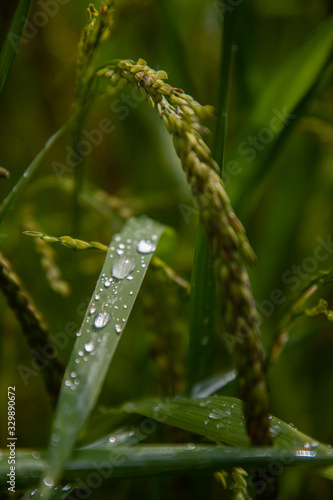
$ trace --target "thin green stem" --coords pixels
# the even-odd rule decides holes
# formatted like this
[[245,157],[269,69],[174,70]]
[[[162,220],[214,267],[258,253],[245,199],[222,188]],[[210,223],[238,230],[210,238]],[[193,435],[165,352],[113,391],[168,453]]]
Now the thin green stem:
[[67,129],[69,125],[71,120],[68,120],[60,129],[51,136],[45,144],[42,150],[41,150],[30,164],[19,180],[5,199],[0,206],[0,223],[2,222],[9,209],[11,208],[17,198],[21,193],[40,164],[46,155],[53,145],[64,133]]
[[30,10],[32,4],[32,0],[21,0],[15,12],[1,51],[0,58],[0,101],[2,100],[11,70],[14,61],[18,51],[22,35]]
[[[210,249],[201,221],[200,221],[197,235],[191,282],[190,311],[189,362],[188,375],[188,391],[190,392],[194,384],[200,380],[211,375],[213,366],[214,346],[214,335],[216,295],[216,283]],[[223,169],[227,124],[230,81],[232,63],[235,20],[238,8],[234,10],[228,18],[228,23],[224,23],[221,50],[220,79],[218,99],[218,118],[213,143],[212,155],[220,167],[221,176]]]
[[228,17],[228,23],[224,23],[221,52],[220,85],[217,110],[218,117],[214,137],[212,152],[213,156],[220,167],[222,176],[224,166],[225,148],[227,131],[228,113],[231,76],[233,56],[235,51],[235,47],[233,44],[234,39],[235,15],[230,16],[232,17]]

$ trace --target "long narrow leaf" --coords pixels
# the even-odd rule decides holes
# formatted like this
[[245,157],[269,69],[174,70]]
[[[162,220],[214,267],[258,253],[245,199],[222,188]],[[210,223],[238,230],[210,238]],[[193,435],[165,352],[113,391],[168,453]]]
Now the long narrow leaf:
[[[190,310],[190,327],[188,367],[188,390],[190,391],[195,383],[211,375],[215,350],[216,285],[211,253],[207,239],[205,235],[202,223],[200,221],[197,235],[191,283]],[[221,41],[220,68],[220,80],[218,96],[218,115],[212,153],[220,168],[222,174],[224,165],[229,99],[233,50],[233,44],[236,21],[239,15],[240,9],[234,9],[229,14],[228,23],[223,23]]]
[[[246,432],[241,400],[230,397],[213,396],[209,398],[191,399],[183,398],[165,401],[159,400],[129,403],[124,406],[124,410],[130,413],[134,412],[170,425],[232,445],[245,447],[249,445],[249,439]],[[305,450],[332,453],[331,448],[302,433],[292,426],[270,415],[270,424],[275,446],[285,448],[289,450],[300,448]],[[326,476],[333,479],[333,468]]]
[[9,76],[11,68],[17,53],[26,21],[32,4],[32,0],[21,0],[16,10],[8,33],[2,48],[0,56],[0,102],[1,102]]
[[52,429],[48,464],[49,468],[41,484],[43,498],[49,498],[53,487],[59,480],[73,449],[79,434],[85,424],[101,390],[103,382],[140,288],[157,243],[165,227],[145,217],[128,220],[121,233],[113,237],[107,255],[75,344],[66,371],[60,394]]
[[[243,201],[244,196],[249,190],[258,174],[271,164],[271,152],[276,151],[276,145],[279,141],[279,148],[289,135],[305,106],[312,97],[313,91],[322,77],[329,60],[333,44],[333,17],[331,16],[318,27],[309,39],[294,50],[281,64],[265,84],[261,93],[249,112],[249,117],[241,132],[235,149],[231,155],[232,162],[242,174],[242,183],[241,188],[237,190],[235,204]],[[248,141],[250,137],[256,138],[261,130],[265,134],[269,134],[270,140],[263,144],[259,143],[259,149],[252,147]]]
[[8,195],[0,205],[0,224],[5,216],[7,212],[12,206],[17,198],[30,180],[32,176],[46,155],[53,145],[57,140],[67,129],[70,123],[70,119],[57,131],[48,139],[44,146],[41,150],[36,156],[25,171]]
[[322,69],[325,65],[332,49],[333,43],[333,15],[322,23],[313,33],[311,37],[302,44],[294,51],[289,56],[276,71],[270,80],[270,84],[265,87],[252,111],[250,118],[250,122],[259,126],[269,122],[272,116],[272,107],[277,108],[281,113],[284,109],[286,113],[290,113],[315,82]]
[[[64,481],[76,481],[81,478],[79,486],[87,486],[84,480],[92,472],[101,480],[94,482],[94,487],[98,487],[104,480],[112,481],[122,479],[127,481],[135,478],[187,475],[202,474],[223,468],[230,468],[235,466],[248,467],[268,466],[279,461],[283,467],[288,466],[305,465],[315,470],[314,466],[322,467],[318,470],[324,471],[325,466],[331,468],[333,464],[333,450],[316,452],[304,449],[283,450],[271,447],[245,447],[238,448],[215,445],[195,445],[191,443],[176,445],[151,445],[132,447],[119,447],[111,451],[109,449],[76,451],[71,459],[66,465],[64,476]],[[34,484],[37,478],[48,470],[47,459],[47,452],[38,450],[31,451],[18,449],[16,453],[17,458],[16,473],[16,489]],[[0,463],[0,479],[2,484],[6,484],[6,475],[8,471],[8,452],[4,452],[1,456]]]

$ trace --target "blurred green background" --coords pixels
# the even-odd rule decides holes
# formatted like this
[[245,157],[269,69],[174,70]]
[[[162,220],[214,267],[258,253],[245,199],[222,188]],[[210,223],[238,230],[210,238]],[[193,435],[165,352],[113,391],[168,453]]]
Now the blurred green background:
[[[277,288],[287,297],[292,290],[282,275],[312,256],[320,238],[327,240],[333,229],[333,127],[333,95],[332,78],[327,78],[318,94],[295,121],[292,132],[276,153],[265,174],[259,176],[244,196],[243,171],[260,161],[261,151],[257,151],[254,162],[242,164],[242,173],[231,177],[227,189],[258,257],[258,268],[250,271],[255,297],[260,307]],[[84,160],[84,179],[94,186],[122,199],[138,213],[145,213],[176,229],[176,238],[162,257],[180,274],[190,280],[198,214],[168,135],[157,114],[143,102],[136,103],[124,119],[115,98],[95,99],[83,128],[88,131],[98,128],[101,119],[110,118],[116,127]],[[81,207],[81,228],[73,226],[73,200],[65,181],[54,173],[54,161],[64,164],[70,137],[67,133],[54,147],[0,228],[0,246],[41,309],[53,333],[63,332],[70,321],[78,329],[104,257],[101,253],[75,252],[59,246],[55,247],[57,262],[72,292],[65,298],[50,288],[33,241],[21,233],[35,222],[41,231],[53,235],[67,235],[108,244],[112,234],[121,228],[121,219],[106,206],[88,199]],[[0,200],[5,197],[48,138],[64,123],[71,113],[78,39],[85,21],[87,2],[72,0],[65,5],[59,5],[58,12],[25,43],[21,44],[0,109],[0,164],[11,172],[11,178],[0,182]],[[115,22],[112,34],[99,53],[97,64],[115,58],[145,59],[151,67],[168,71],[170,85],[182,88],[202,104],[217,104],[221,27],[222,2],[191,0],[119,0],[116,4]],[[248,137],[242,132],[251,108],[267,85],[275,70],[332,12],[332,2],[317,0],[264,1],[245,1],[237,35],[230,95],[227,161],[233,160],[235,149]],[[163,349],[180,378],[185,372],[186,344],[188,332],[188,304],[186,298],[170,285],[163,294],[150,270],[101,395],[101,403],[111,406],[144,396],[173,395],[176,383],[166,383],[165,377],[174,378],[163,366]],[[316,319],[296,323],[293,333],[295,339],[311,328],[315,333],[282,354],[280,361],[269,372],[272,413],[322,442],[333,442],[333,419],[332,324]],[[26,341],[14,316],[0,295],[1,359],[1,408],[5,409],[6,387],[15,384],[17,395],[17,434],[19,447],[41,447],[47,444],[51,415],[41,375],[31,377],[26,387],[17,371],[17,364],[30,365],[31,356]],[[333,498],[333,485],[328,481],[297,468],[286,471],[281,480],[281,498]],[[264,347],[269,347],[282,306],[276,306],[271,314],[262,321]],[[232,369],[232,362],[221,340],[217,335],[215,372]],[[0,5],[1,20],[0,31],[3,43],[16,2]],[[173,486],[173,498],[193,498],[176,481]],[[165,347],[156,326],[160,321],[163,336],[169,335],[175,340]],[[332,287],[327,287],[319,293],[333,306]],[[119,498],[123,498],[137,487],[128,483],[126,494],[118,485]],[[331,254],[316,270],[330,268],[333,264]],[[67,360],[73,342],[72,338],[61,354]],[[42,8],[34,2],[29,20]],[[153,485],[146,498],[154,498]],[[102,493],[94,492],[93,498],[104,498]],[[286,88],[280,88],[282,102]]]

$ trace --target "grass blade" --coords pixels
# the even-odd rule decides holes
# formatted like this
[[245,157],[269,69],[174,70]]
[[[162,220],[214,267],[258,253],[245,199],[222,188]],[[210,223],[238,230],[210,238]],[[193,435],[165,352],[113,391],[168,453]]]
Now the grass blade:
[[[293,51],[283,62],[265,84],[261,93],[249,112],[249,117],[238,139],[236,148],[231,155],[233,162],[242,173],[242,184],[235,194],[234,205],[244,204],[244,197],[254,185],[257,178],[272,162],[272,154],[276,154],[290,133],[308,103],[321,79],[325,76],[329,61],[333,43],[333,17],[331,16],[316,29],[310,38]],[[250,136],[257,139],[259,131],[268,129],[270,136],[270,141],[259,145],[259,150],[249,147],[248,140]]]
[[0,206],[0,224],[4,218],[6,214],[13,204],[28,182],[39,165],[53,145],[57,140],[67,129],[69,125],[70,119],[56,132],[51,136],[45,144],[43,148],[37,155],[30,164],[19,180],[15,185],[9,194],[5,199]]
[[[201,221],[199,224],[194,259],[191,283],[190,310],[190,327],[188,368],[188,389],[190,392],[194,384],[207,377],[212,373],[215,345],[216,283],[210,249]],[[232,61],[234,32],[239,9],[234,9],[229,14],[228,23],[224,23],[221,43],[220,81],[218,99],[218,116],[214,138],[212,154],[219,166],[222,174],[223,170],[227,125],[227,118]]]
[[79,435],[88,418],[91,411],[94,407],[109,366],[135,301],[157,243],[165,227],[145,217],[129,220],[119,235],[115,235],[109,247],[103,267],[87,310],[66,370],[60,394],[52,429],[49,449],[48,470],[41,484],[41,495],[46,499],[50,497],[54,485],[59,481]]
[[[124,406],[124,410],[129,413],[137,413],[156,420],[209,438],[213,440],[221,441],[229,445],[245,447],[249,445],[249,439],[246,433],[242,411],[242,403],[238,398],[213,396],[209,398],[192,399],[182,398],[171,400],[164,400],[144,401],[136,403],[129,403]],[[331,448],[319,442],[286,423],[273,416],[270,416],[270,424],[275,446],[292,450],[298,448],[311,451],[315,454],[319,452],[332,453]],[[330,478],[333,479],[333,467]]]
[[16,10],[8,33],[2,48],[0,56],[0,102],[1,102],[13,63],[17,53],[26,21],[32,4],[32,0],[21,0]]
[[190,325],[188,367],[188,390],[190,391],[194,384],[211,374],[215,348],[215,328],[216,284],[214,270],[208,242],[201,223],[199,225],[194,256],[191,284],[190,307]]
[[[64,480],[73,481],[83,478],[81,485],[91,472],[100,476],[100,484],[103,479],[110,481],[122,479],[128,481],[136,478],[206,474],[213,471],[236,466],[245,467],[264,467],[278,461],[287,466],[293,466],[302,465],[311,467],[311,470],[324,475],[333,466],[333,455],[331,451],[317,451],[316,453],[302,449],[283,450],[271,447],[226,447],[218,445],[196,445],[187,443],[174,445],[145,445],[134,447],[125,446],[116,448],[110,452],[110,449],[76,451],[71,459],[66,465]],[[40,475],[47,471],[47,452],[42,450],[34,451],[17,449],[16,480],[17,489],[32,485]],[[8,471],[8,454],[6,450],[0,457],[0,479],[5,478]]]
[[[333,43],[333,15],[320,25],[314,32],[311,37],[307,40],[294,51],[290,55],[276,71],[270,80],[270,84],[265,86],[251,113],[249,121],[254,127],[260,127],[268,123],[272,116],[272,109],[273,107],[282,112],[291,113],[304,96],[313,85],[326,64],[331,52]],[[280,92],[283,87],[284,91]]]
[[215,375],[209,378],[203,380],[197,383],[193,388],[191,395],[191,397],[196,398],[204,398],[212,395],[224,387],[229,384],[237,378],[237,372],[234,368],[233,370]]

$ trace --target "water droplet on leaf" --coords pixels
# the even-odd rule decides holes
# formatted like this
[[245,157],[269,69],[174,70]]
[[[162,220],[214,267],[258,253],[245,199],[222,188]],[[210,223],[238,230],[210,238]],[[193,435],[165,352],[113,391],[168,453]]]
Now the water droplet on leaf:
[[46,486],[51,487],[55,484],[54,483],[52,479],[53,478],[47,477],[43,479],[43,481]]
[[93,351],[95,347],[95,343],[92,341],[89,342],[85,344],[85,349],[87,352],[91,352]]
[[97,328],[102,328],[106,326],[109,323],[110,319],[110,315],[106,312],[102,312],[97,315],[94,320],[94,326]]
[[112,269],[112,276],[120,280],[124,279],[125,278],[134,270],[136,266],[135,261],[131,258],[125,255],[122,255],[117,258],[113,264]]
[[137,251],[140,253],[144,254],[148,254],[154,252],[156,248],[155,244],[152,243],[148,240],[140,240],[137,245]]

